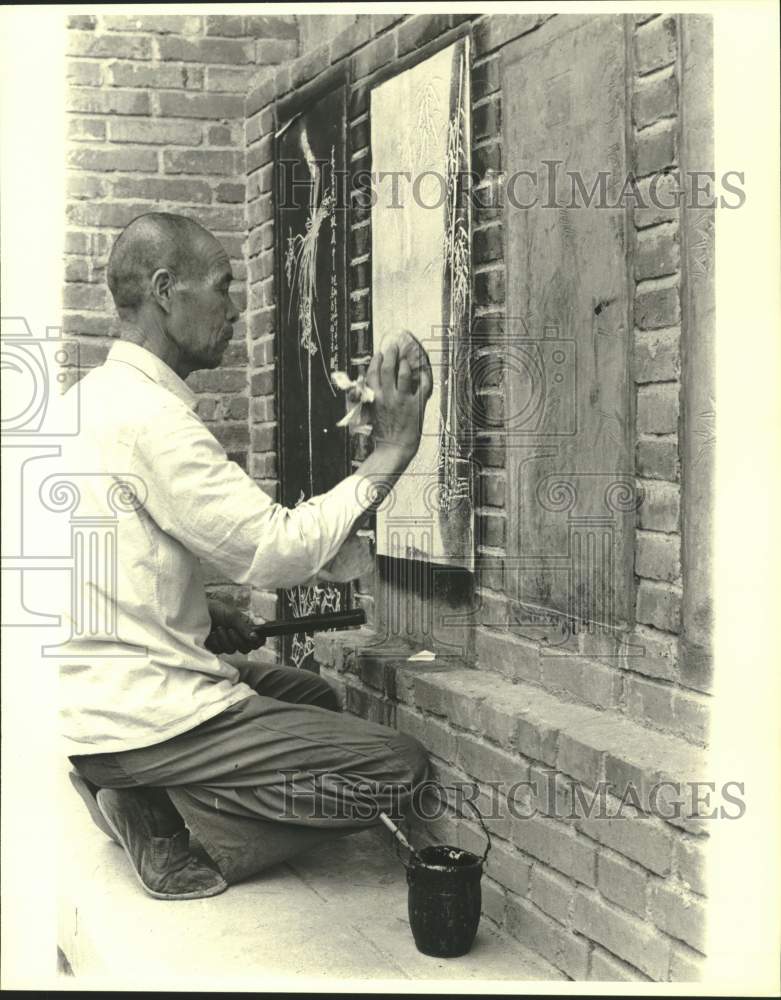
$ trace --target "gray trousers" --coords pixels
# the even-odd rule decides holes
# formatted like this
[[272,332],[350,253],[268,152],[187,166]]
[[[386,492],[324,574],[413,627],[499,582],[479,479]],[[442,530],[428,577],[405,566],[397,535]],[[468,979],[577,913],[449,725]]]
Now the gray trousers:
[[325,841],[374,825],[380,810],[400,817],[408,807],[415,788],[427,774],[427,755],[418,741],[397,731],[339,712],[335,693],[324,680],[310,672],[272,665],[233,661],[254,695],[191,730],[156,745],[124,752],[73,756],[71,760],[81,775],[95,787],[164,789],[189,828],[231,884]]

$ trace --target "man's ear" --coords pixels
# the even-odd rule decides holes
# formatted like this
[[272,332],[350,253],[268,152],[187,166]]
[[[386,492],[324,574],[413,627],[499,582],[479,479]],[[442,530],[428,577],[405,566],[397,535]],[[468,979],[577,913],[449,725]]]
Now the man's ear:
[[152,295],[160,306],[166,313],[170,313],[171,309],[171,301],[176,282],[174,276],[168,269],[160,268],[152,275]]

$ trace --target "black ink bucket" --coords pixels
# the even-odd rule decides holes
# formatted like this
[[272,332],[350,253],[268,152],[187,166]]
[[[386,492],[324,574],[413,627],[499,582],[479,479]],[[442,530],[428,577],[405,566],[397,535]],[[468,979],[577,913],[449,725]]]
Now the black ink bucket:
[[487,845],[482,858],[462,848],[446,845],[435,845],[424,848],[412,855],[409,862],[405,863],[408,886],[408,912],[410,926],[417,949],[424,954],[437,957],[450,958],[461,956],[469,952],[476,936],[481,914],[481,881],[484,864],[491,846],[490,837],[478,809],[469,801],[465,800],[475,812],[487,839]]

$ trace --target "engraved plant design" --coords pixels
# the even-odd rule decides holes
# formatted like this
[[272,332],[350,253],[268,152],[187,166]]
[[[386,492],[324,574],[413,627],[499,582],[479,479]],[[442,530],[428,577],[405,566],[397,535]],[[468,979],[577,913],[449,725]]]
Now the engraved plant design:
[[470,246],[468,220],[459,188],[460,179],[468,168],[466,149],[467,120],[463,103],[464,57],[462,53],[459,63],[459,79],[456,106],[447,127],[446,168],[447,192],[447,210],[443,241],[443,272],[449,288],[449,306],[447,348],[448,358],[443,370],[442,390],[445,401],[439,439],[439,455],[440,509],[446,511],[471,495],[469,477],[461,474],[459,467],[462,463],[458,453],[455,390],[448,380],[457,367],[456,348],[457,333],[462,330],[469,303],[470,283]]
[[[299,585],[287,589],[286,593],[294,618],[320,613],[333,612],[341,610],[341,592],[331,584],[322,585],[316,584],[312,586]],[[291,661],[299,669],[307,658],[314,650],[314,641],[312,636],[305,633],[298,633],[294,635],[291,647]]]

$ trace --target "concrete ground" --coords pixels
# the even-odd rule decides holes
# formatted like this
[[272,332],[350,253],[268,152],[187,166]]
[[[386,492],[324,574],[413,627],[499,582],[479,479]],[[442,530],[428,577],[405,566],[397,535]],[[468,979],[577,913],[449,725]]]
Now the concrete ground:
[[95,828],[80,800],[63,775],[61,805],[63,823],[59,864],[59,947],[63,957],[62,989],[293,990],[345,991],[351,980],[354,989],[384,988],[385,983],[398,992],[409,992],[428,982],[470,992],[482,991],[493,980],[499,992],[513,992],[513,982],[561,979],[561,974],[538,956],[500,933],[483,917],[472,952],[462,958],[446,960],[427,957],[416,950],[407,919],[407,890],[404,872],[384,830],[372,830],[337,841],[210,899],[176,902],[157,901],[145,895],[132,874],[124,852]]

